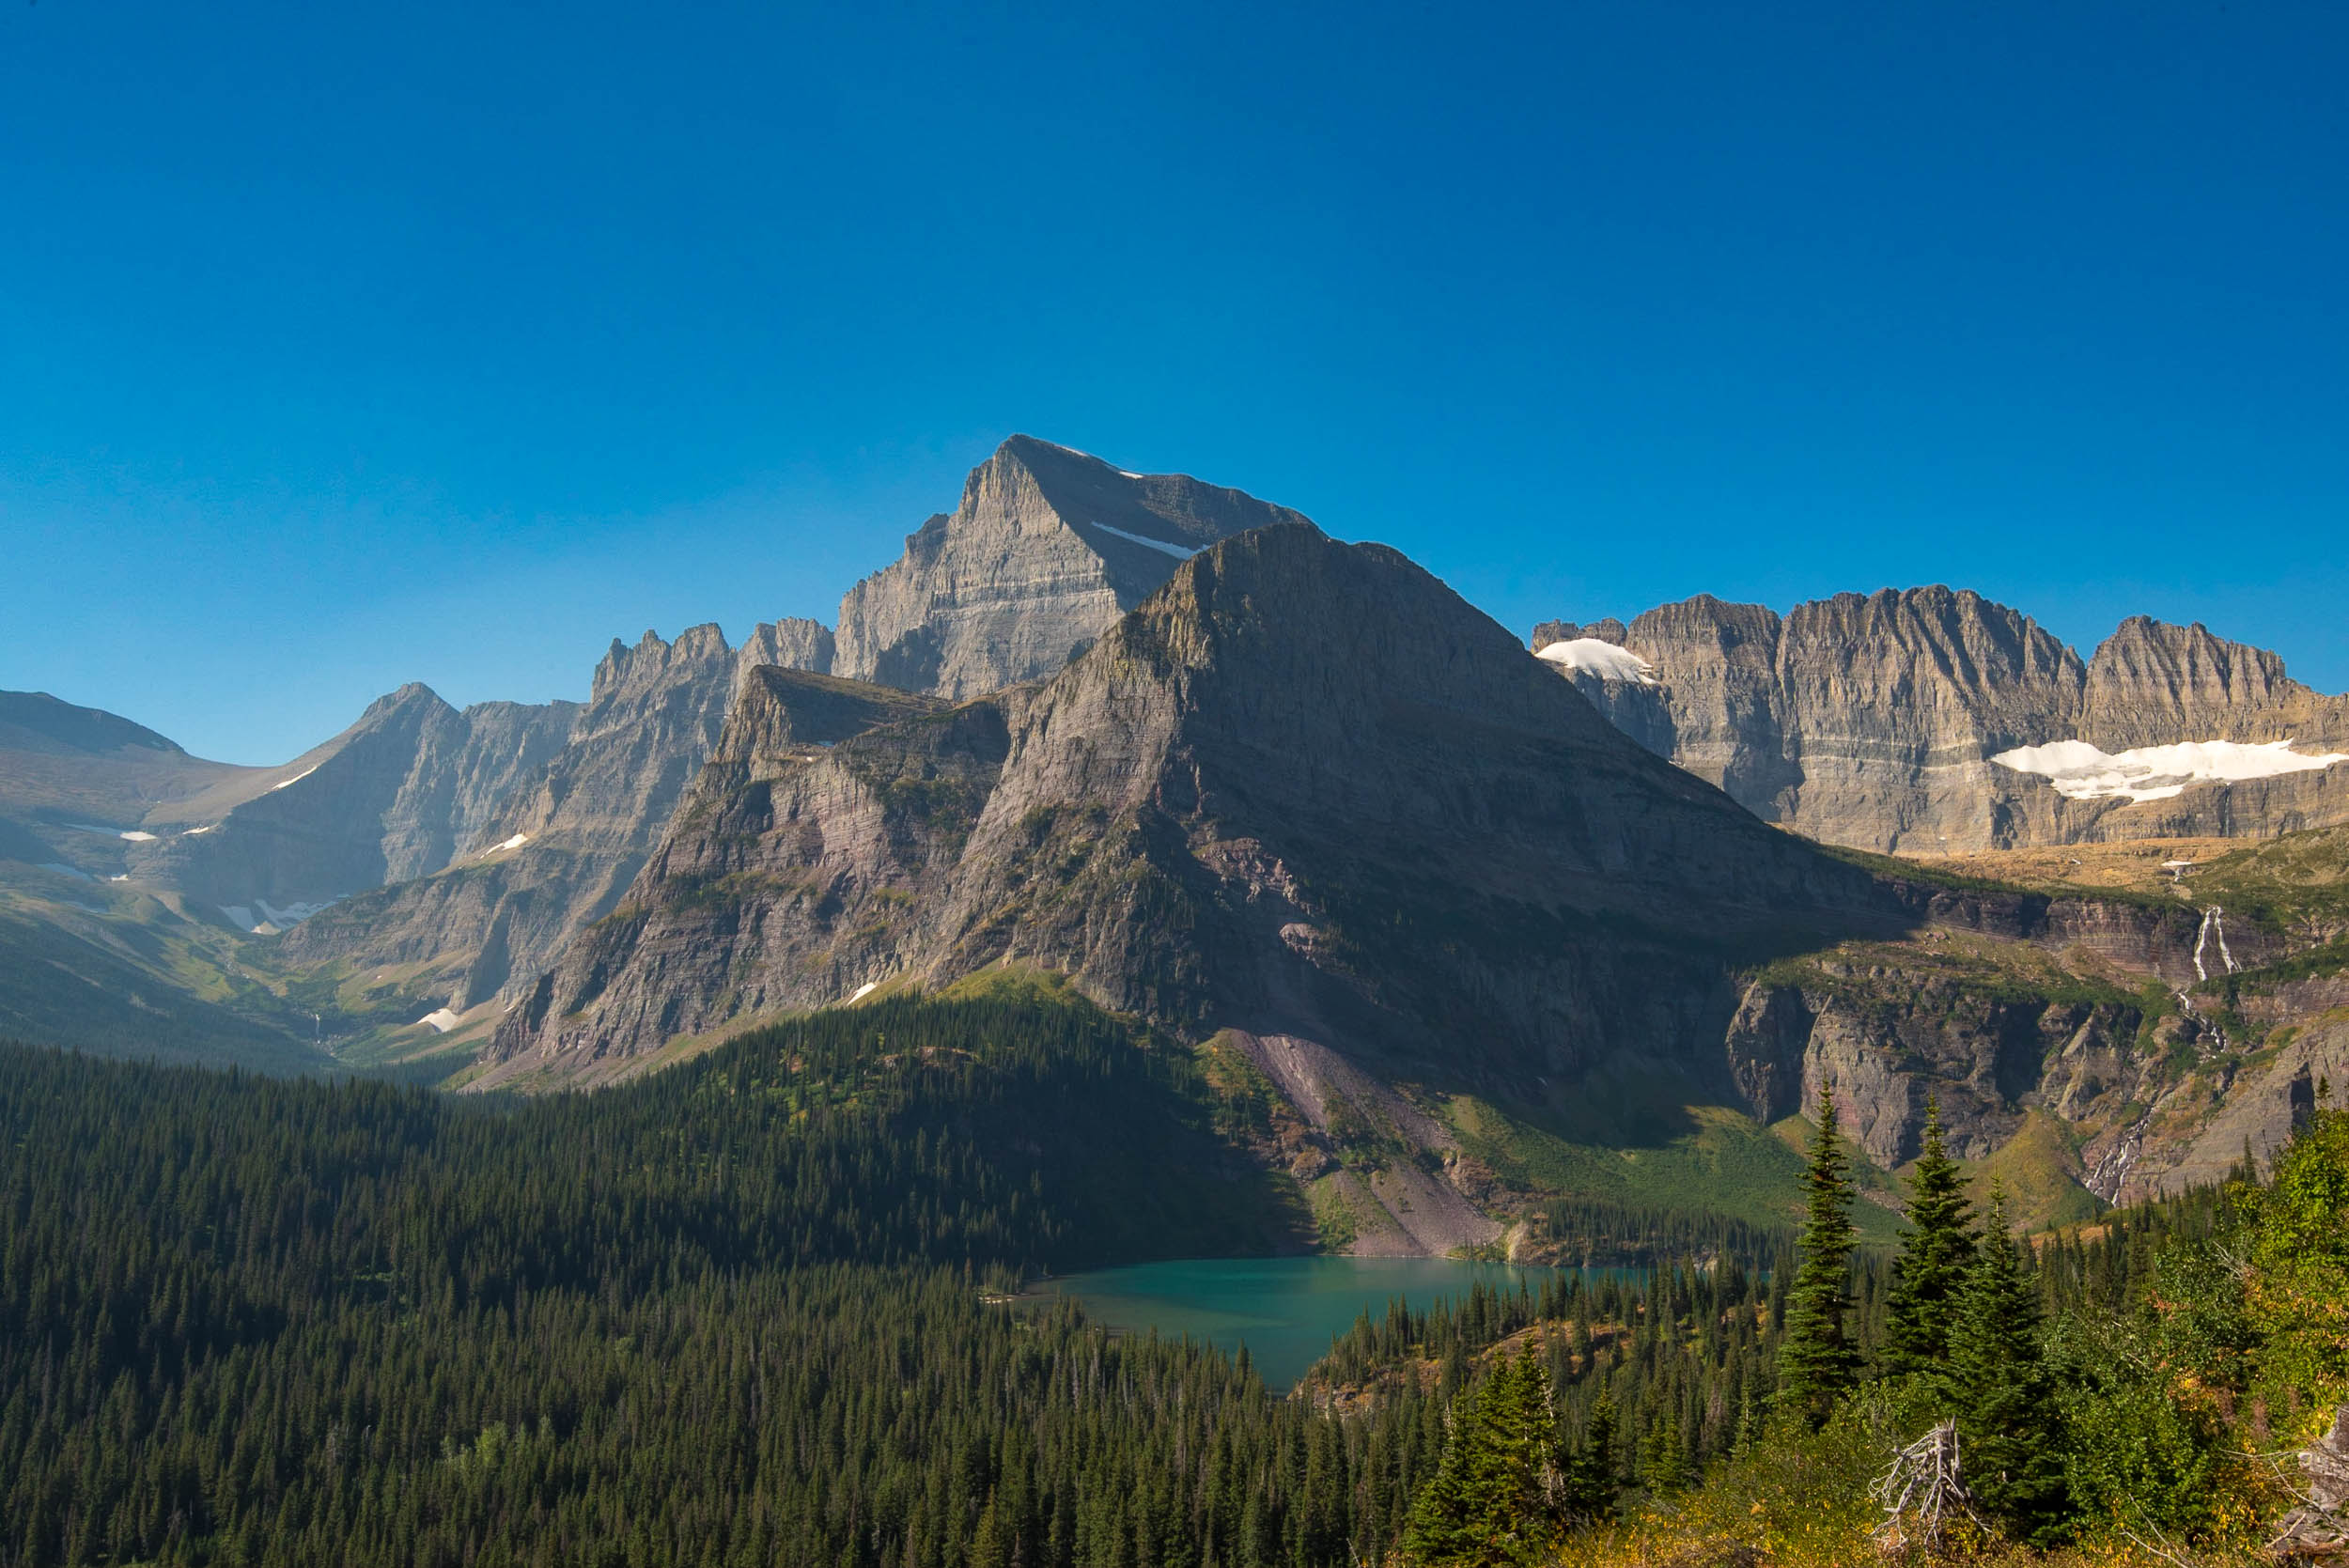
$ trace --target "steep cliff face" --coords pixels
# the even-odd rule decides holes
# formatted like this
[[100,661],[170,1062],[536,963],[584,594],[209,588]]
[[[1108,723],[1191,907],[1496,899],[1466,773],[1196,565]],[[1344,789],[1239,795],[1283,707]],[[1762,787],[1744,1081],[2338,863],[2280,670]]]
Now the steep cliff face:
[[2218,638],[2199,623],[2185,629],[2139,616],[2123,621],[2088,662],[2081,737],[2108,752],[2222,738],[2253,743],[2293,738],[2308,749],[2338,750],[2349,737],[2349,699],[2325,696],[2288,677],[2281,659],[2269,651]]
[[566,937],[606,912],[638,869],[717,741],[737,691],[770,667],[763,660],[780,655],[830,662],[829,636],[814,622],[762,624],[737,651],[714,624],[689,629],[671,643],[648,630],[632,647],[615,639],[593,675],[590,700],[528,772],[499,789],[451,854],[358,898],[308,919],[287,934],[281,948],[289,961],[407,967],[423,986],[443,986],[460,1011],[497,995],[517,969],[535,973]]
[[411,685],[376,702],[345,733],[280,768],[254,771],[149,811],[146,837],[130,842],[128,875],[142,886],[183,892],[248,926],[284,924],[350,893],[440,869],[484,830],[518,785],[559,752],[578,706],[487,703],[459,712],[422,685]]
[[852,587],[840,605],[836,674],[959,700],[1053,673],[1163,582],[1185,556],[1243,529],[1303,520],[1296,512],[1182,475],[1142,475],[1034,438],[1015,435],[971,474],[957,511],[934,517],[908,539],[905,557]]
[[[2323,696],[2287,678],[2277,656],[2190,629],[2132,618],[2086,662],[2027,617],[1973,594],[1936,588],[1839,597],[1798,606],[1786,616],[1702,597],[1645,613],[1610,638],[1604,623],[1577,629],[1643,661],[1644,678],[1625,678],[1618,663],[1563,650],[1551,662],[1635,740],[1721,787],[1761,816],[1826,841],[1880,851],[1936,853],[2176,834],[2270,835],[2349,819],[2349,781],[2319,765],[2349,733],[2349,700]],[[1534,633],[1538,648],[1569,623],[1547,623]]]
[[752,670],[770,666],[825,674],[831,673],[835,658],[835,637],[831,629],[815,620],[788,616],[774,623],[762,624],[753,629],[737,654],[738,680]]

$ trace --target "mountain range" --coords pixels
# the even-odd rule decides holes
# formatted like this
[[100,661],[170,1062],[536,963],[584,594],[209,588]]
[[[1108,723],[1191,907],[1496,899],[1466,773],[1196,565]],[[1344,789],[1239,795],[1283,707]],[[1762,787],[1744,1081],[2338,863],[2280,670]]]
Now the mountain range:
[[2131,619],[2086,660],[2019,613],[1946,587],[1839,596],[1785,613],[1700,598],[1621,621],[1544,623],[1523,643],[1397,552],[1332,539],[1297,512],[1181,475],[1140,475],[1053,443],[1014,436],[824,626],[778,621],[732,648],[714,626],[611,646],[583,704],[450,706],[414,685],[378,701],[344,734],[275,769],[205,763],[133,722],[35,693],[0,695],[0,938],[15,955],[0,1029],[102,1048],[139,1050],[141,1018],[169,1015],[190,1055],[392,1071],[482,1089],[594,1085],[650,1070],[768,1020],[909,992],[1051,994],[1138,1020],[1255,1095],[1265,1113],[1231,1138],[1298,1188],[1327,1245],[1359,1251],[1557,1250],[1542,1204],[1568,1192],[1777,1215],[1799,1113],[1830,1086],[1879,1174],[1915,1157],[1927,1098],[1937,1099],[1960,1153],[2056,1216],[2207,1177],[2287,1131],[2324,1078],[2349,1070],[2349,703],[2290,681],[2276,656],[2193,629]]

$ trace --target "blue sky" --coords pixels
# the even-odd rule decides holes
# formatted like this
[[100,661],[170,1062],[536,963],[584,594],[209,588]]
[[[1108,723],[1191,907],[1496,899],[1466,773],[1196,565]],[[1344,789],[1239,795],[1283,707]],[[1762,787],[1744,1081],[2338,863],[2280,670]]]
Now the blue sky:
[[2338,5],[1772,6],[1124,8],[200,6],[42,0],[0,14],[0,682],[117,710],[232,761],[282,759],[342,726],[376,693],[422,678],[453,701],[578,695],[610,636],[832,612],[1011,430],[1243,487],[1413,554],[1508,626],[1635,611],[1701,591],[1766,602],[1942,581],[2015,603],[2086,651],[2124,613],[2145,612],[2274,646],[2313,685],[2349,688],[2349,8]]

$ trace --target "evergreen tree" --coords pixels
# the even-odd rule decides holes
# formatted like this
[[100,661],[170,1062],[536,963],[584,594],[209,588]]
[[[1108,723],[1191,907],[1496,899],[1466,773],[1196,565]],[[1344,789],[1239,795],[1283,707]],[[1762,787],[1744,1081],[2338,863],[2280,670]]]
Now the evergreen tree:
[[2052,1532],[2065,1506],[2061,1440],[2042,1343],[2040,1304],[2010,1231],[2010,1215],[2003,1189],[1994,1187],[1982,1243],[1954,1306],[1944,1386],[1958,1424],[1965,1478],[1987,1512],[2028,1540],[2042,1541]]
[[1411,1560],[1431,1568],[1496,1568],[1541,1562],[1555,1539],[1563,1486],[1554,1460],[1555,1427],[1548,1374],[1538,1360],[1523,1355],[1502,1358],[1481,1384],[1455,1400],[1444,1449],[1434,1474],[1414,1500],[1402,1543]]
[[1800,1260],[1786,1296],[1785,1334],[1780,1349],[1778,1407],[1781,1413],[1814,1429],[1824,1423],[1839,1397],[1856,1383],[1859,1357],[1844,1320],[1851,1304],[1847,1285],[1848,1262],[1855,1244],[1850,1214],[1853,1194],[1830,1088],[1823,1087],[1805,1177],[1808,1207],[1798,1240]]
[[1618,1466],[1615,1450],[1619,1421],[1613,1399],[1602,1391],[1591,1411],[1583,1437],[1564,1465],[1561,1496],[1563,1509],[1569,1517],[1596,1520],[1612,1513],[1619,1491]]
[[1937,1101],[1929,1097],[1922,1150],[1909,1179],[1908,1234],[1905,1236],[1886,1305],[1885,1368],[1894,1374],[1927,1373],[1941,1367],[1947,1355],[1953,1306],[1973,1266],[1976,1248],[1969,1207],[1956,1163],[1948,1157]]

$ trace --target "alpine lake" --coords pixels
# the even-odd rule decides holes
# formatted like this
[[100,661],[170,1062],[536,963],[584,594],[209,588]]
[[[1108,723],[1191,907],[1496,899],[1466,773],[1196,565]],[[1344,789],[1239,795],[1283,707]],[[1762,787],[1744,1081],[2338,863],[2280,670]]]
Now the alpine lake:
[[1578,1270],[1419,1257],[1371,1258],[1311,1256],[1162,1261],[1048,1278],[1031,1286],[1024,1298],[1074,1297],[1089,1319],[1121,1334],[1155,1332],[1162,1338],[1192,1338],[1232,1354],[1245,1346],[1259,1376],[1275,1394],[1287,1392],[1364,1312],[1376,1323],[1397,1298],[1423,1312],[1440,1299],[1460,1300],[1477,1281],[1511,1294],[1568,1273],[1631,1278],[1637,1271],[1626,1269]]

